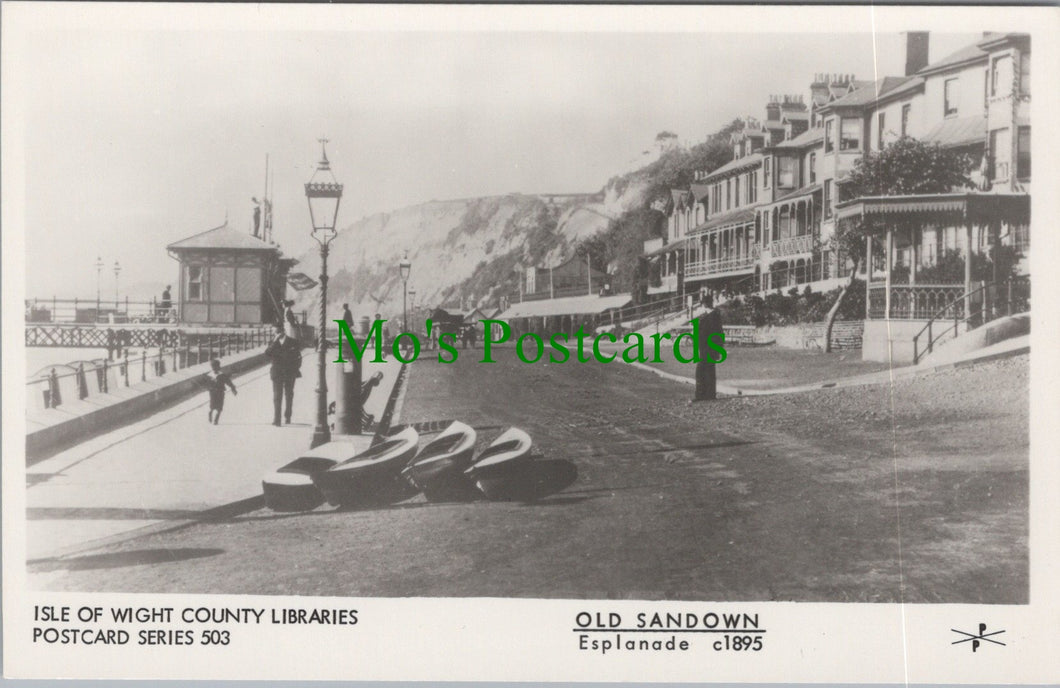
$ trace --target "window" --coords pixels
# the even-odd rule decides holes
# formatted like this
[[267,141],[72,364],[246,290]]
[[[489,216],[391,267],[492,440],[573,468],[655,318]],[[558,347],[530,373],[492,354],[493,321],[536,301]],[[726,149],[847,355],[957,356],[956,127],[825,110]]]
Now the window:
[[841,151],[855,151],[860,149],[861,128],[861,120],[854,118],[845,118],[841,120],[840,133],[840,144],[839,146]]
[[816,153],[812,152],[809,157],[808,167],[808,171],[809,183],[815,183],[816,179]]
[[992,181],[1000,181],[1009,179],[1011,156],[1011,131],[1007,128],[990,131],[990,151],[993,161],[990,172]]
[[788,157],[778,158],[778,188],[793,188],[795,185],[795,159]]
[[902,105],[901,114],[901,136],[905,137],[909,135],[909,122],[911,111],[911,104],[906,104]]
[[1010,56],[1005,55],[994,59],[991,64],[990,91],[990,96],[1005,96],[1010,94],[1011,90],[1013,76],[1012,69],[1012,61]]
[[879,112],[877,118],[877,149],[882,150],[884,146],[885,118],[885,112]]
[[748,182],[748,202],[753,203],[757,202],[757,192],[758,176],[756,170],[749,175]]
[[829,119],[825,121],[824,145],[826,153],[831,152],[834,146],[834,129],[833,124],[834,120]]
[[1030,126],[1025,127],[1019,127],[1018,131],[1017,150],[1017,178],[1024,180],[1030,179],[1031,175],[1031,155]]
[[832,214],[832,180],[824,180],[823,191],[823,210],[825,219],[831,218]]
[[1022,96],[1030,96],[1030,54],[1025,52],[1021,55],[1020,64],[1019,94]]
[[766,157],[763,162],[763,184],[764,188],[770,188],[772,178],[771,169],[772,157]]
[[203,266],[188,266],[187,301],[202,301],[204,292],[203,287]]
[[734,180],[734,207],[740,207],[740,190],[743,179],[740,177],[736,177]]
[[959,85],[959,81],[956,77],[944,81],[944,116],[949,116],[956,115],[958,111]]
[[726,180],[726,210],[731,209],[732,207],[731,178]]

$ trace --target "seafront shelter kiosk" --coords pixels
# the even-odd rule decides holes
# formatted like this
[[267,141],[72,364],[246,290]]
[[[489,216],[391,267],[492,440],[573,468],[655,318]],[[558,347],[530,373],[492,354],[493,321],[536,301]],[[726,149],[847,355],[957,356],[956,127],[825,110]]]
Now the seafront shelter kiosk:
[[227,223],[167,246],[168,254],[180,263],[178,313],[180,322],[222,325],[260,324],[281,321],[287,274],[296,261],[284,257],[276,245],[229,227]]

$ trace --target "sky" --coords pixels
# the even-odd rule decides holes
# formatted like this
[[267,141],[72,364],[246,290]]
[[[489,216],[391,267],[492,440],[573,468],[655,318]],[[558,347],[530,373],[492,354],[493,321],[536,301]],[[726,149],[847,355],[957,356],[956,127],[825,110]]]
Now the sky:
[[[446,32],[101,30],[36,31],[21,57],[33,76],[26,94],[25,170],[27,297],[94,297],[97,256],[107,264],[100,284],[104,294],[114,293],[113,262],[122,265],[118,286],[175,281],[178,265],[165,253],[165,245],[224,223],[249,230],[253,198],[264,192],[266,153],[273,173],[275,238],[294,256],[313,246],[303,185],[313,173],[324,135],[335,176],[346,185],[338,222],[342,227],[364,216],[425,201],[510,193],[594,192],[643,156],[661,130],[674,131],[686,145],[697,142],[737,116],[762,116],[770,94],[807,94],[814,73],[851,73],[861,79],[903,74],[904,40],[900,33],[792,34],[513,32]],[[931,34],[932,61],[977,39],[978,34]]]

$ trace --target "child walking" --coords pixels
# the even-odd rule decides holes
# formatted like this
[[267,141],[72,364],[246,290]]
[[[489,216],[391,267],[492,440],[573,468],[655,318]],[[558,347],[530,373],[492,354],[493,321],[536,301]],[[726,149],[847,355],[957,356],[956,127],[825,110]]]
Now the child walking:
[[237,395],[237,391],[228,373],[222,371],[219,359],[211,359],[211,372],[206,374],[206,384],[208,388],[210,400],[210,409],[208,415],[208,420],[216,425],[223,410],[226,386],[231,389],[233,395]]

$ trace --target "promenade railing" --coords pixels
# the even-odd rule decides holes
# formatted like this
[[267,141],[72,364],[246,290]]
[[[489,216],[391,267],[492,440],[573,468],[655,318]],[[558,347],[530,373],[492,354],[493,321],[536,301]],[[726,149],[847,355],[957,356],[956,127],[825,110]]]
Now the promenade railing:
[[273,340],[272,327],[255,327],[236,332],[213,334],[177,333],[170,344],[133,353],[127,348],[120,350],[114,358],[104,358],[50,366],[39,372],[27,381],[27,406],[31,411],[59,407],[72,401],[83,400],[95,395],[108,393],[194,366],[266,346]]

